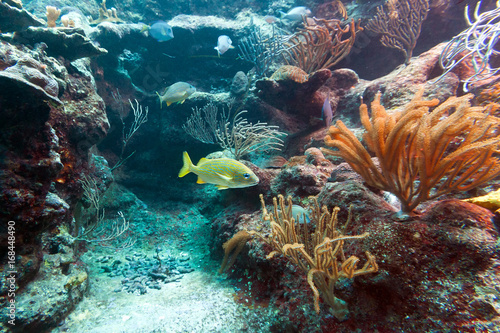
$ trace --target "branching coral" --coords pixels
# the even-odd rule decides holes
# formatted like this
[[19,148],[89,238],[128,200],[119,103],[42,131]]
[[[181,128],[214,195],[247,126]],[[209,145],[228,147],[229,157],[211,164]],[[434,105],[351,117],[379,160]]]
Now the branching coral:
[[46,8],[47,12],[46,11],[47,22],[47,26],[50,27],[56,27],[56,21],[59,17],[61,13],[61,10],[56,8],[56,7],[51,6],[47,6]]
[[362,268],[358,269],[357,264],[360,259],[353,255],[346,259],[343,248],[345,241],[360,239],[367,237],[369,233],[353,236],[347,236],[343,233],[351,218],[350,211],[348,220],[342,229],[338,228],[337,219],[338,207],[329,211],[326,206],[320,207],[315,197],[310,197],[310,223],[305,217],[293,216],[292,211],[292,201],[291,196],[286,199],[281,195],[273,199],[273,206],[272,211],[268,212],[262,195],[260,195],[264,221],[269,221],[271,228],[271,234],[266,236],[256,231],[240,231],[229,241],[225,245],[226,255],[221,271],[228,267],[227,262],[234,263],[234,256],[229,260],[230,250],[241,250],[242,245],[253,236],[258,237],[271,247],[272,251],[267,256],[268,260],[277,255],[282,255],[300,268],[307,276],[307,281],[314,294],[314,304],[316,312],[320,311],[319,303],[320,295],[331,308],[334,315],[340,320],[345,319],[348,313],[347,304],[342,300],[336,297],[334,292],[335,284],[341,279],[377,272],[378,267],[374,256],[366,251],[367,261]]
[[[471,107],[470,101],[474,95],[469,94],[461,97],[451,97],[440,105],[437,99],[427,101],[422,99],[423,89],[400,112],[388,113],[380,103],[381,94],[377,93],[375,99],[371,104],[372,114],[370,119],[366,103],[360,106],[361,121],[366,131],[363,138],[368,148],[378,158],[380,169],[376,167],[369,153],[351,131],[340,121],[330,128],[324,142],[329,146],[338,148],[338,151],[322,149],[326,153],[344,158],[356,172],[362,176],[368,185],[390,192],[397,196],[401,203],[403,211],[409,212],[422,202],[456,190],[465,191],[473,188],[500,175],[500,160],[496,157],[500,146],[500,119],[491,115],[488,107]],[[429,108],[438,106],[430,113]]]
[[[248,111],[241,111],[235,115],[233,119],[229,121],[229,116],[224,111],[219,112],[217,106],[210,102],[201,109],[197,108],[193,109],[193,114],[188,118],[187,122],[183,125],[183,129],[194,138],[205,143],[219,144],[221,148],[230,150],[234,155],[236,159],[240,159],[244,155],[257,151],[280,150],[283,145],[283,141],[280,137],[287,135],[279,131],[279,127],[260,122],[251,123],[246,119],[241,116]],[[203,110],[203,117],[201,113]]]
[[427,16],[429,8],[429,0],[389,0],[387,3],[387,10],[384,10],[382,6],[378,7],[376,16],[368,22],[366,28],[382,35],[381,42],[384,46],[398,49],[405,54],[405,63],[408,64],[412,56],[412,53],[420,33],[422,24]]
[[441,67],[444,69],[444,73],[434,82],[438,81],[460,64],[467,61],[471,61],[474,74],[464,80],[464,90],[468,91],[469,85],[478,81],[487,79],[496,74],[500,71],[500,67],[494,66],[490,59],[491,56],[498,56],[499,53],[497,45],[500,37],[500,2],[497,1],[496,8],[492,10],[479,14],[479,9],[482,1],[478,1],[474,13],[474,23],[468,15],[468,4],[465,10],[465,16],[470,27],[465,30],[453,38],[445,47],[439,59]]
[[[292,36],[287,43],[283,52],[285,59],[288,64],[301,68],[307,73],[311,73],[320,69],[332,67],[349,54],[351,49],[354,44],[357,32],[363,30],[358,23],[353,20],[349,24],[342,28],[339,20],[327,20],[314,18],[304,22],[304,28]],[[350,34],[348,38],[344,39],[346,34]]]
[[99,9],[99,16],[96,20],[92,20],[92,19],[93,18],[89,17],[91,26],[92,25],[96,25],[103,22],[121,23],[125,22],[117,16],[117,12],[116,8],[107,9],[106,4],[106,0],[102,0],[101,5]]
[[240,52],[239,55],[240,58],[254,64],[256,75],[259,77],[265,76],[272,64],[274,64],[285,48],[284,44],[288,39],[289,37],[283,34],[281,30],[273,26],[272,32],[269,36],[262,32],[260,28],[252,25],[252,32],[247,37],[243,38],[238,46]]

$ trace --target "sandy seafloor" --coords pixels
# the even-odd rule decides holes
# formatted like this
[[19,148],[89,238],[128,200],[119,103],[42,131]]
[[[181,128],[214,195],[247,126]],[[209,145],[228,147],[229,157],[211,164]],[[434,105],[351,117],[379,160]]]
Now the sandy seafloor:
[[[235,297],[235,293],[238,288],[231,279],[217,273],[219,263],[209,258],[209,242],[210,232],[207,221],[194,206],[174,202],[175,210],[166,203],[164,208],[155,209],[154,213],[159,223],[152,223],[147,226],[150,233],[157,235],[165,234],[168,229],[169,238],[161,245],[163,249],[160,256],[189,257],[189,264],[195,271],[186,274],[177,282],[161,283],[161,290],[151,289],[144,295],[114,291],[121,288],[122,276],[109,277],[107,273],[103,273],[102,264],[96,260],[106,256],[126,262],[125,257],[144,253],[153,259],[154,251],[143,244],[144,250],[137,246],[118,252],[108,248],[95,247],[84,254],[81,260],[89,265],[90,292],[76,308],[54,332],[69,332],[73,333],[88,332],[116,333],[129,332],[269,332],[274,310],[272,306],[262,308],[246,305]],[[151,214],[152,210],[136,212],[140,215]],[[137,221],[131,226],[138,229]],[[179,222],[179,217],[185,218]]]

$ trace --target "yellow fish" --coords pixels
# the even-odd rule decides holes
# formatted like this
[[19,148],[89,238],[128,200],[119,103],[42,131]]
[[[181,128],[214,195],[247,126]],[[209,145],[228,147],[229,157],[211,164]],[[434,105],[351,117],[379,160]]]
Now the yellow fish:
[[500,207],[500,189],[497,190],[489,193],[483,196],[476,197],[462,200],[463,201],[469,202],[483,207],[492,211],[493,212],[499,211]]
[[183,177],[188,173],[192,172],[198,176],[197,184],[209,183],[214,184],[221,190],[231,188],[240,188],[253,186],[258,184],[259,180],[257,176],[246,166],[242,163],[236,160],[228,158],[211,159],[201,158],[197,165],[193,164],[187,152],[183,152],[183,162],[184,164],[179,173],[179,177]]
[[173,103],[177,102],[177,103],[181,104],[192,94],[196,91],[196,88],[190,84],[185,82],[177,82],[168,87],[163,95],[160,95],[157,91],[156,93],[160,100],[160,107],[162,106],[162,102],[165,102],[169,107]]

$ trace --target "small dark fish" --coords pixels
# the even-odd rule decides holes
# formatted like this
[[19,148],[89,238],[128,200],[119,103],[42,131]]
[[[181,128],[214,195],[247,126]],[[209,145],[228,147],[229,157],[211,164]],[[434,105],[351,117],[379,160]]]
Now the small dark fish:
[[264,21],[270,24],[273,24],[277,22],[278,20],[278,18],[274,16],[270,15],[268,15],[264,17]]
[[261,167],[265,169],[280,169],[289,161],[282,156],[277,155],[271,157],[264,162]]
[[322,119],[324,122],[326,128],[329,128],[331,125],[333,118],[333,112],[331,107],[329,97],[329,93],[325,99],[322,109]]

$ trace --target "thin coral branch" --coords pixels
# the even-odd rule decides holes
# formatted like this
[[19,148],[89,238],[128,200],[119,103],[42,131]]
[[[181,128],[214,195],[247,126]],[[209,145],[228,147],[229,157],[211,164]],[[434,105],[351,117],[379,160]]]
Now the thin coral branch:
[[307,73],[311,73],[320,69],[332,67],[349,54],[351,49],[354,44],[357,32],[363,30],[360,25],[353,20],[343,28],[341,26],[341,21],[333,19],[329,20],[312,18],[304,20],[304,28],[292,36],[287,43],[287,47],[283,51],[284,57],[287,64],[301,68]]
[[440,64],[444,71],[442,75],[431,83],[436,83],[461,63],[470,62],[475,73],[464,80],[464,91],[468,91],[471,84],[481,80],[487,79],[495,75],[500,71],[500,67],[493,66],[489,58],[500,53],[497,46],[500,36],[500,1],[497,1],[495,9],[479,14],[480,8],[482,1],[479,1],[476,5],[474,12],[474,21],[469,16],[468,4],[465,9],[465,15],[466,19],[469,24],[468,28],[456,36],[446,45],[441,54],[439,60]]
[[114,220],[110,223],[105,218],[105,211],[100,205],[101,193],[94,178],[82,175],[82,187],[84,192],[84,196],[91,203],[89,218],[84,222],[77,223],[76,235],[72,237],[74,241],[82,241],[88,243],[95,243],[102,247],[108,247],[116,249],[123,249],[131,247],[135,244],[136,239],[128,235],[130,228],[130,224],[121,211],[118,212],[119,220]]
[[278,61],[281,54],[285,49],[285,43],[289,37],[280,29],[273,25],[271,34],[265,34],[259,27],[253,26],[250,34],[246,37],[242,39],[238,46],[240,52],[239,54],[240,58],[254,64],[256,73],[259,78],[266,75],[272,65]]

